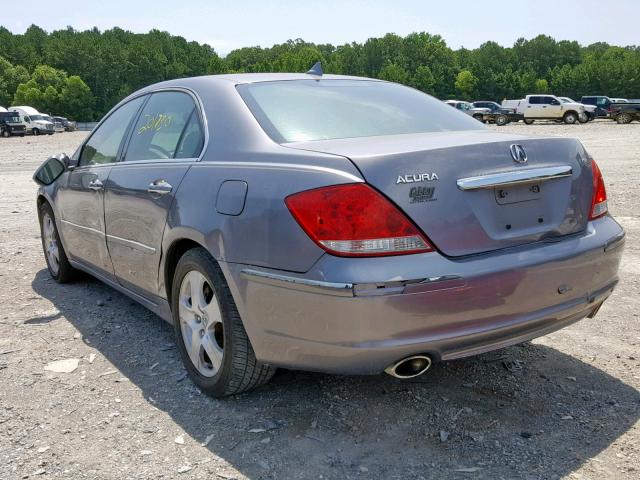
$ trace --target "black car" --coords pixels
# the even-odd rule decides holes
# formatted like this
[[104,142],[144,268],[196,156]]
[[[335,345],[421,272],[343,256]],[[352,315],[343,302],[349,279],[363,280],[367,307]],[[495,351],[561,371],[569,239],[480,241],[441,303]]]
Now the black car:
[[505,108],[496,102],[492,101],[477,101],[472,103],[473,106],[479,108],[486,108],[490,110],[490,113],[486,114],[483,119],[485,122],[494,123],[500,126],[506,125],[512,121],[518,121],[521,117],[516,114],[514,110]]
[[634,120],[640,120],[640,103],[631,104],[619,103],[611,106],[611,119],[615,120],[619,124],[626,124],[630,123]]
[[20,121],[19,114],[15,112],[0,112],[0,136],[4,137],[15,136],[19,136],[24,137],[26,133],[26,128],[24,124]]

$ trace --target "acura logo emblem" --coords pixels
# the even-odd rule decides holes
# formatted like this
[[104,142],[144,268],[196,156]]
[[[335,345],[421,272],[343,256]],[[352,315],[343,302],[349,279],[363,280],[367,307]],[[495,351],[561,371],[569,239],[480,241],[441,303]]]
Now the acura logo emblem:
[[513,159],[516,163],[522,164],[527,162],[527,156],[525,151],[522,145],[516,144],[512,144],[510,147],[510,152]]

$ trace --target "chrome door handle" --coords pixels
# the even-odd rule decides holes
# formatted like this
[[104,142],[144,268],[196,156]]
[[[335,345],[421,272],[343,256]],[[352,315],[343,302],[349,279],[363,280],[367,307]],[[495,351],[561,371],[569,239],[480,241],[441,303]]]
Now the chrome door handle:
[[101,190],[103,187],[103,183],[99,180],[101,179],[95,179],[91,181],[90,181],[88,185],[88,188],[95,191]]
[[172,185],[165,180],[157,180],[148,185],[147,192],[160,195],[164,195],[172,191]]

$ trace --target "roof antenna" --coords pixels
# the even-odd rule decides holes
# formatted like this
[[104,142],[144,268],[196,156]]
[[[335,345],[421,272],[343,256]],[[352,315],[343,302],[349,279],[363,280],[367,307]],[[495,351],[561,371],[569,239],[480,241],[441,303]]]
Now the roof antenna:
[[321,76],[323,75],[323,72],[320,60],[313,65],[311,69],[306,72],[306,74]]

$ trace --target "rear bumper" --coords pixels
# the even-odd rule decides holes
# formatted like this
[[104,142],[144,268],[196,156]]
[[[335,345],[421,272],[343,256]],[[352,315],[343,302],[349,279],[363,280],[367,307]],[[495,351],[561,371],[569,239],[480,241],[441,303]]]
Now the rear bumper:
[[398,359],[417,353],[429,353],[434,359],[446,360],[472,355],[528,340],[564,327],[593,313],[611,293],[618,280],[617,272],[624,244],[624,230],[609,216],[590,223],[585,234],[553,243],[541,243],[490,254],[454,260],[435,253],[394,257],[350,259],[324,255],[307,274],[295,274],[234,264],[222,265],[258,359],[263,362],[286,367],[325,372],[368,374],[378,373]]

